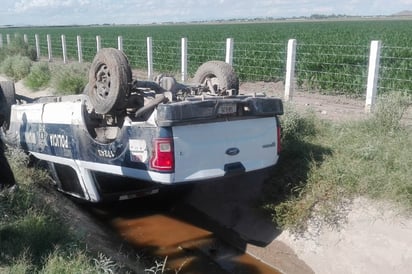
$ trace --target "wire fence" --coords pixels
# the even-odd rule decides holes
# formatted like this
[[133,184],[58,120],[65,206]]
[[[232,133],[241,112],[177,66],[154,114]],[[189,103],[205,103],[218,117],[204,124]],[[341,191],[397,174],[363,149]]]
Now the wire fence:
[[[301,44],[297,40],[296,54],[295,77],[296,87],[303,90],[318,91],[325,93],[359,95],[364,95],[367,87],[369,53],[370,49],[370,44],[360,45],[309,44]],[[287,53],[287,43],[279,43],[255,41],[249,42],[235,41],[232,54],[233,66],[241,81],[285,81]],[[121,41],[123,50],[128,57],[133,68],[147,71],[151,65],[155,72],[170,73],[177,75],[181,72],[182,64],[182,45],[180,40],[153,40],[152,46],[153,58],[153,64],[148,64],[148,54],[147,39],[134,39],[129,37]],[[378,93],[397,91],[412,94],[412,47],[395,47],[382,45],[380,53],[380,61],[378,79]],[[199,41],[187,40],[187,72],[189,76],[193,76],[197,68],[203,63],[210,60],[224,60],[227,55],[227,41]],[[98,48],[96,41],[96,36],[90,35],[81,38],[82,60],[79,60],[79,46],[76,36],[67,36],[65,40],[67,49],[66,53],[68,60],[91,62]],[[50,42],[45,39],[24,36],[30,46],[37,46],[40,57],[47,57],[55,59],[61,59],[63,55],[61,36],[50,37]],[[101,37],[101,47],[109,47],[120,48],[119,40]],[[2,39],[0,45],[4,45]]]
[[412,95],[412,47],[387,47],[383,46],[380,63],[380,83],[379,87],[381,92],[399,91],[406,92]]

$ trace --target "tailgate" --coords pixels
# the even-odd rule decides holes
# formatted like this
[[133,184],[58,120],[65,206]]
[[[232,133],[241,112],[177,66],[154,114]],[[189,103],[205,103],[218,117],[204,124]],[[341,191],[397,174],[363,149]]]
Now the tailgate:
[[252,171],[275,165],[278,159],[277,146],[277,118],[273,116],[271,117],[266,117],[207,123],[182,125],[173,127],[175,159],[175,181],[178,182],[209,179],[212,178],[226,176],[235,173]]

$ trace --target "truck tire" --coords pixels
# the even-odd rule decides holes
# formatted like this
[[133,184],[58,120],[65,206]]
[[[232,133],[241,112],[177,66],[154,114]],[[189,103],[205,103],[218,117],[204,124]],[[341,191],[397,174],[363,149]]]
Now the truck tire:
[[239,80],[231,65],[228,64],[222,61],[208,61],[200,66],[196,72],[194,78],[194,82],[198,84],[204,85],[207,79],[212,80],[212,83],[216,83],[219,89],[234,90],[233,95],[238,94],[239,86]]
[[10,187],[14,185],[16,183],[13,172],[11,168],[5,155],[5,146],[2,141],[1,139],[0,142],[0,172],[1,176],[0,181],[0,191],[5,187]]
[[8,130],[9,128],[10,123],[11,105],[12,105],[16,103],[14,82],[12,81],[0,81],[0,126],[2,126],[4,131]]
[[104,48],[97,53],[91,65],[89,73],[88,90],[88,94],[91,103],[94,108],[96,113],[101,114],[106,114],[123,108],[126,104],[126,100],[129,94],[129,85],[132,80],[132,73],[126,56],[122,51],[112,48]]

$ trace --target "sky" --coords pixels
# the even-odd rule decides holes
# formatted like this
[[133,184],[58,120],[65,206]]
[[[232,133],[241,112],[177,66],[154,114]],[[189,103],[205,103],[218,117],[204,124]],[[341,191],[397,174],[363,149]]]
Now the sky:
[[315,14],[321,14],[325,15],[338,14],[361,16],[389,15],[406,10],[412,10],[412,0],[296,0],[292,1],[286,0],[167,0],[160,1],[148,0],[12,0],[2,0],[0,11],[0,25],[61,25],[110,24],[145,24],[171,22],[206,21],[210,20],[272,17],[274,18],[308,16]]

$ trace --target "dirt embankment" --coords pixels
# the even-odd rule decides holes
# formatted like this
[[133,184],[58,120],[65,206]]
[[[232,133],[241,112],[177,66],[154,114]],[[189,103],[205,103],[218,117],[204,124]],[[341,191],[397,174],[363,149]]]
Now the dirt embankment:
[[[346,217],[345,222],[340,225],[338,229],[325,226],[317,220],[312,220],[310,227],[304,235],[296,236],[287,231],[283,231],[274,241],[264,248],[249,245],[247,251],[255,254],[268,263],[286,267],[282,270],[292,269],[278,261],[281,256],[273,256],[286,245],[298,258],[302,260],[316,273],[383,273],[411,273],[412,265],[412,218],[407,218],[397,207],[387,203],[381,203],[363,198],[358,198],[346,208],[344,213]],[[305,92],[295,92],[291,104],[300,111],[311,110],[319,117],[334,122],[342,122],[366,119],[370,114],[365,113],[365,100],[349,98],[342,96],[331,96]],[[260,82],[258,83],[245,83],[240,88],[245,91],[250,90],[265,92],[272,95],[283,97],[283,84]],[[401,122],[406,126],[412,127],[412,107],[409,107]],[[308,273],[304,268],[301,273]]]

